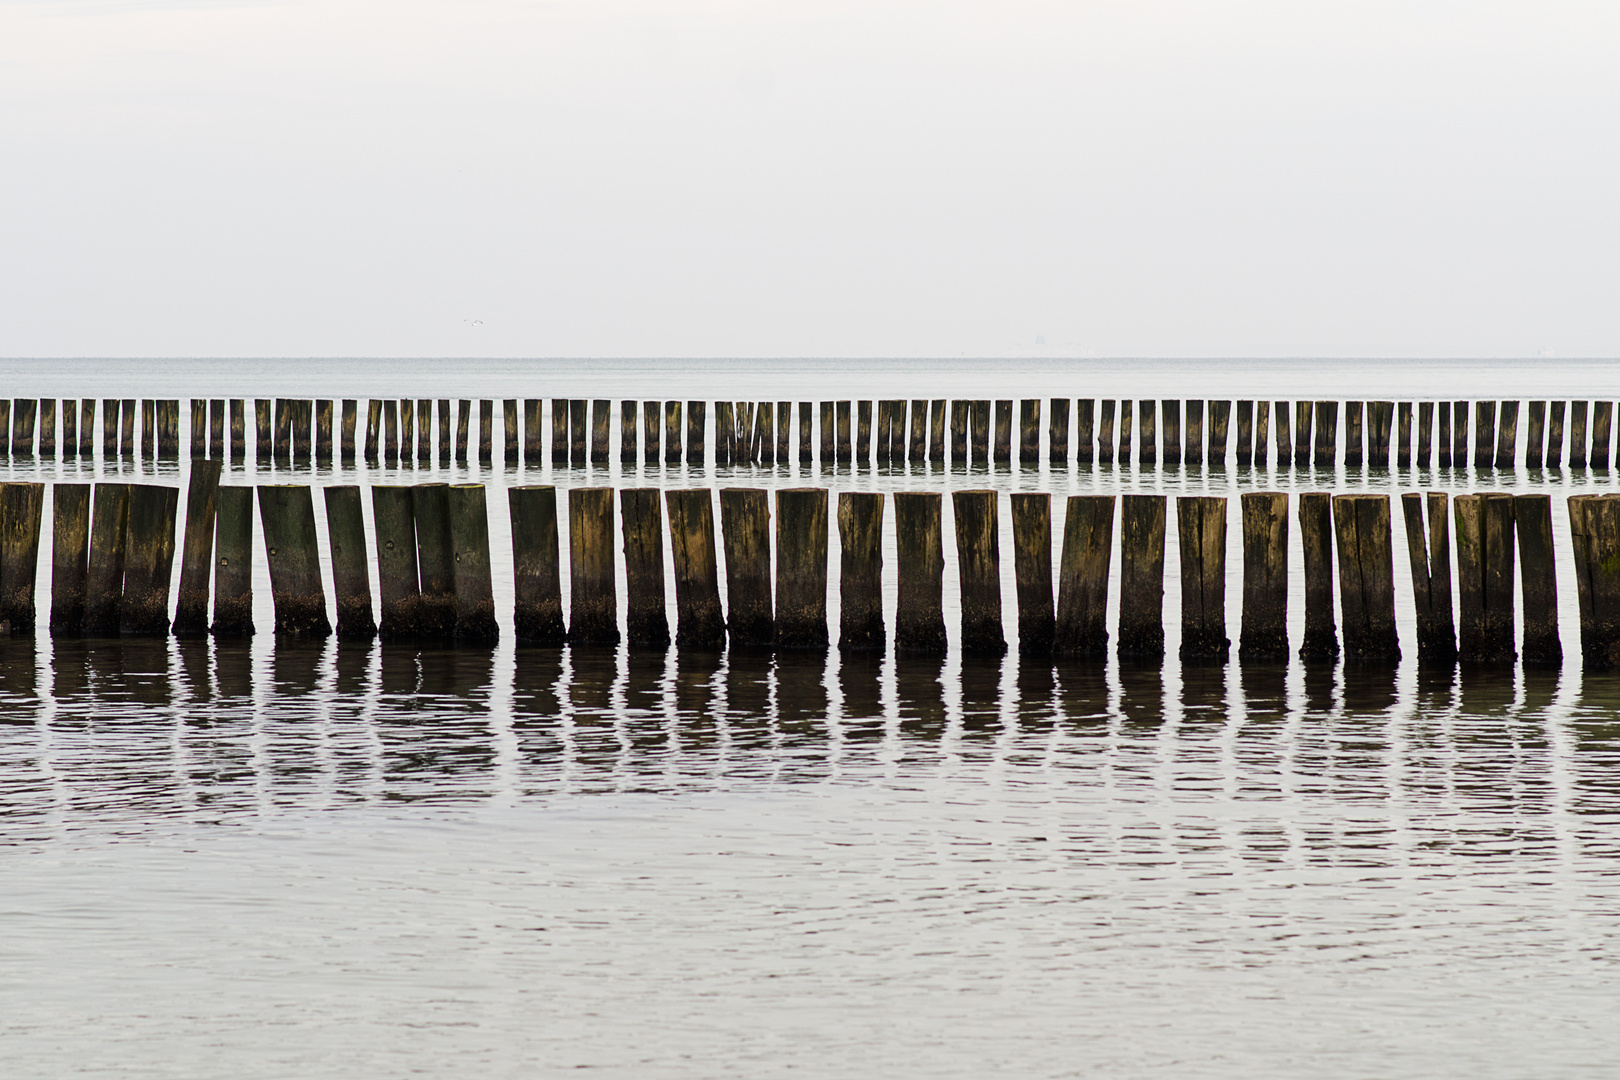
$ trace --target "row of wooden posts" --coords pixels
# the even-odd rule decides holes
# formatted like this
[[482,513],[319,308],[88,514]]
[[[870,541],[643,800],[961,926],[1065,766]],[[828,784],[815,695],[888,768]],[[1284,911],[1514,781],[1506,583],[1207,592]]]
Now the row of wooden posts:
[[[673,558],[678,646],[825,649],[830,643],[827,614],[829,493],[824,487],[777,490],[774,517],[766,489],[722,488],[717,547],[712,489],[620,488],[599,487],[568,489],[570,602],[567,629],[563,618],[557,489],[549,485],[508,488],[514,567],[514,627],[520,643],[619,644],[617,567],[622,549],[628,610],[622,634],[630,646],[667,646],[664,514]],[[179,489],[156,484],[55,484],[50,627],[54,635],[251,635],[254,490],[280,636],[323,637],[331,633],[311,486],[221,486],[218,460],[195,464],[188,494],[178,601],[168,617]],[[485,487],[477,484],[372,485],[374,544],[368,545],[358,485],[323,487],[338,638],[493,643],[497,637]],[[1419,661],[1505,663],[1515,660],[1514,563],[1520,567],[1523,661],[1549,665],[1561,661],[1549,495],[1403,493]],[[1107,598],[1118,504],[1120,567],[1115,646],[1122,657],[1154,660],[1164,654],[1163,601],[1167,498],[1161,495],[1069,496],[1054,591],[1051,495],[1019,492],[1010,498],[1020,651],[1025,655],[1100,656],[1108,651]],[[1347,659],[1389,662],[1399,658],[1389,495],[1306,493],[1296,498],[1305,580],[1303,658]],[[900,652],[944,652],[942,494],[841,492],[837,500],[841,650],[883,650],[888,642],[882,605],[884,512],[894,502],[898,597],[893,643]],[[1227,498],[1186,495],[1175,500],[1181,583],[1181,658],[1190,661],[1226,659]],[[1286,658],[1289,495],[1260,491],[1241,495],[1243,568],[1241,659]],[[1592,667],[1620,664],[1620,495],[1582,495],[1568,500],[1584,658]],[[1004,652],[997,493],[992,490],[951,493],[960,590],[959,643],[968,654]],[[0,484],[0,614],[13,634],[32,634],[43,484]],[[370,551],[375,550],[381,620],[373,618]],[[728,609],[722,614],[716,550],[724,551]],[[1458,619],[1453,620],[1453,525]],[[1334,620],[1335,548],[1340,619]]]
[[[459,400],[434,399],[369,399],[362,433],[359,399],[257,399],[252,401],[256,460],[353,464],[358,450],[371,464],[432,464],[435,421],[439,463],[496,460],[495,405],[501,405],[503,463],[607,464],[615,403],[606,399],[550,399],[549,427],[542,416],[543,399]],[[776,402],[714,402],[715,464],[789,463],[796,438],[798,462],[1011,464],[1016,403],[1019,463],[1041,460],[1042,399],[1004,400],[903,400],[796,402]],[[1519,401],[1236,401],[1236,405],[1235,459],[1238,466],[1279,466],[1458,467],[1469,464],[1471,412],[1474,468],[1517,466]],[[1128,463],[1147,464],[1226,464],[1233,401],[1055,398],[1046,401],[1047,457],[1053,463]],[[1525,466],[1558,467],[1564,465],[1567,423],[1569,467],[1607,470],[1611,462],[1613,402],[1529,401]],[[618,449],[621,463],[706,464],[709,402],[618,402]],[[0,401],[0,434],[9,428],[11,457],[93,455],[97,400],[60,400],[60,444],[57,399]],[[102,456],[178,457],[180,400],[101,399]],[[246,460],[247,399],[191,399],[190,456]]]

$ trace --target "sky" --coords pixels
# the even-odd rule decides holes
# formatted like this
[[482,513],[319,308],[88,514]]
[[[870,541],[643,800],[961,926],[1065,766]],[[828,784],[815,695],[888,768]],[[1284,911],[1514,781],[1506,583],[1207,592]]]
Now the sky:
[[0,356],[983,357],[1617,357],[1620,342],[1620,4],[1589,2],[1229,0],[933,0],[550,0],[0,1]]

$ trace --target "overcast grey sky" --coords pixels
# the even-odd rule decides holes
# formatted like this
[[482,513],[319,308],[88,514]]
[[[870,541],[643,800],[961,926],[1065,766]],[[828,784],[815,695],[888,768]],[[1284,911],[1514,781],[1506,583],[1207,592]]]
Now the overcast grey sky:
[[267,2],[0,1],[0,356],[127,355],[732,355],[1620,356],[1620,4],[1473,0],[986,2],[639,0],[299,0]]

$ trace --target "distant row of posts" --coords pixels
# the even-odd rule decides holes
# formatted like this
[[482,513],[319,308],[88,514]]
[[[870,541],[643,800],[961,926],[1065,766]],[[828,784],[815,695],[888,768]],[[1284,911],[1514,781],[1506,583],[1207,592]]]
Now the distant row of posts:
[[[831,645],[827,612],[829,523],[836,521],[841,555],[839,649],[882,652],[890,643],[882,606],[884,515],[893,503],[898,603],[892,639],[897,653],[941,653],[950,639],[943,603],[942,493],[839,492],[815,488],[567,489],[569,610],[564,622],[557,487],[507,488],[513,555],[513,627],[522,643],[663,647],[670,644],[663,544],[671,544],[678,647],[824,649]],[[221,486],[217,460],[195,465],[187,495],[179,594],[170,625],[169,598],[179,491],[169,486],[110,482],[54,485],[50,629],[54,635],[253,634],[251,568],[257,549],[268,562],[278,635],[491,644],[497,637],[485,487],[478,484],[372,485],[374,534],[368,543],[358,485],[322,487],[336,624],[330,620],[311,486]],[[1020,652],[1028,656],[1099,657],[1108,653],[1107,594],[1117,531],[1120,585],[1112,645],[1123,658],[1152,662],[1164,655],[1163,599],[1168,499],[1161,495],[1076,495],[1066,499],[1060,560],[1054,576],[1050,494],[951,492],[960,594],[956,639],[964,653],[1003,653],[1000,512],[1010,506]],[[1420,663],[1557,664],[1562,660],[1549,495],[1429,493],[1401,495],[1416,614],[1415,639]],[[1299,655],[1311,660],[1395,661],[1403,654],[1396,622],[1390,497],[1383,494],[1304,493],[1294,500],[1303,556],[1305,611]],[[1181,659],[1191,662],[1226,660],[1227,497],[1184,496],[1174,499],[1181,581]],[[1243,578],[1240,659],[1266,661],[1287,659],[1289,496],[1277,491],[1241,495]],[[1568,500],[1584,662],[1590,667],[1620,666],[1620,495],[1580,495]],[[0,484],[0,616],[14,635],[32,634],[43,484]],[[1522,656],[1515,651],[1515,565],[1522,595]],[[618,574],[622,565],[628,613],[620,625]],[[381,618],[372,615],[372,571],[377,575]],[[727,606],[722,612],[718,554],[723,556]],[[256,490],[262,550],[252,542]]]
[[[1058,398],[1011,400],[910,400],[713,402],[713,458],[717,465],[810,463],[1028,465],[1041,462],[1044,405],[1045,457],[1053,464],[1225,465],[1230,441],[1237,466],[1366,467],[1512,468],[1518,464],[1519,401],[1236,401],[1232,401]],[[189,456],[245,462],[250,403],[256,462],[354,465],[357,453],[370,465],[425,466],[461,463],[520,465],[607,465],[616,403],[607,399],[369,399],[362,428],[358,399],[191,399]],[[1524,466],[1608,469],[1613,459],[1613,402],[1529,401]],[[620,463],[707,464],[709,402],[622,400],[616,404]],[[94,454],[98,399],[15,399],[0,402],[0,450],[14,457],[89,457]],[[178,399],[99,399],[102,457],[171,460],[180,454]],[[502,442],[496,443],[496,405],[500,405]]]

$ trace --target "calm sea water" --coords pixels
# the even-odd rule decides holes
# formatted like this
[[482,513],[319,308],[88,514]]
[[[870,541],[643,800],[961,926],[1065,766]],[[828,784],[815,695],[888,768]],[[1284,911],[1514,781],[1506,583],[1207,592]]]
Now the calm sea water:
[[[1388,668],[1177,664],[1174,536],[1167,567],[1165,667],[1051,666],[945,657],[942,661],[497,648],[492,651],[125,641],[0,643],[0,1050],[6,1076],[291,1077],[430,1075],[810,1076],[1609,1076],[1620,1044],[1620,678],[1581,673],[1572,602],[1563,611],[1564,669],[1419,673],[1413,660]],[[12,395],[795,397],[913,396],[1620,397],[1620,366],[1572,363],[920,362],[842,363],[187,362],[0,363]],[[440,470],[489,482],[687,486],[823,484],[837,490],[1209,491],[1282,490],[1552,490],[1565,595],[1570,596],[1564,496],[1614,486],[1613,473],[1079,468],[709,469]],[[98,462],[12,464],[12,477],[75,479],[152,468]],[[313,484],[421,476],[421,472],[305,472]],[[492,492],[496,568],[510,555],[499,490]],[[1228,610],[1235,640],[1241,563],[1232,537]],[[245,469],[226,483],[286,477]]]

